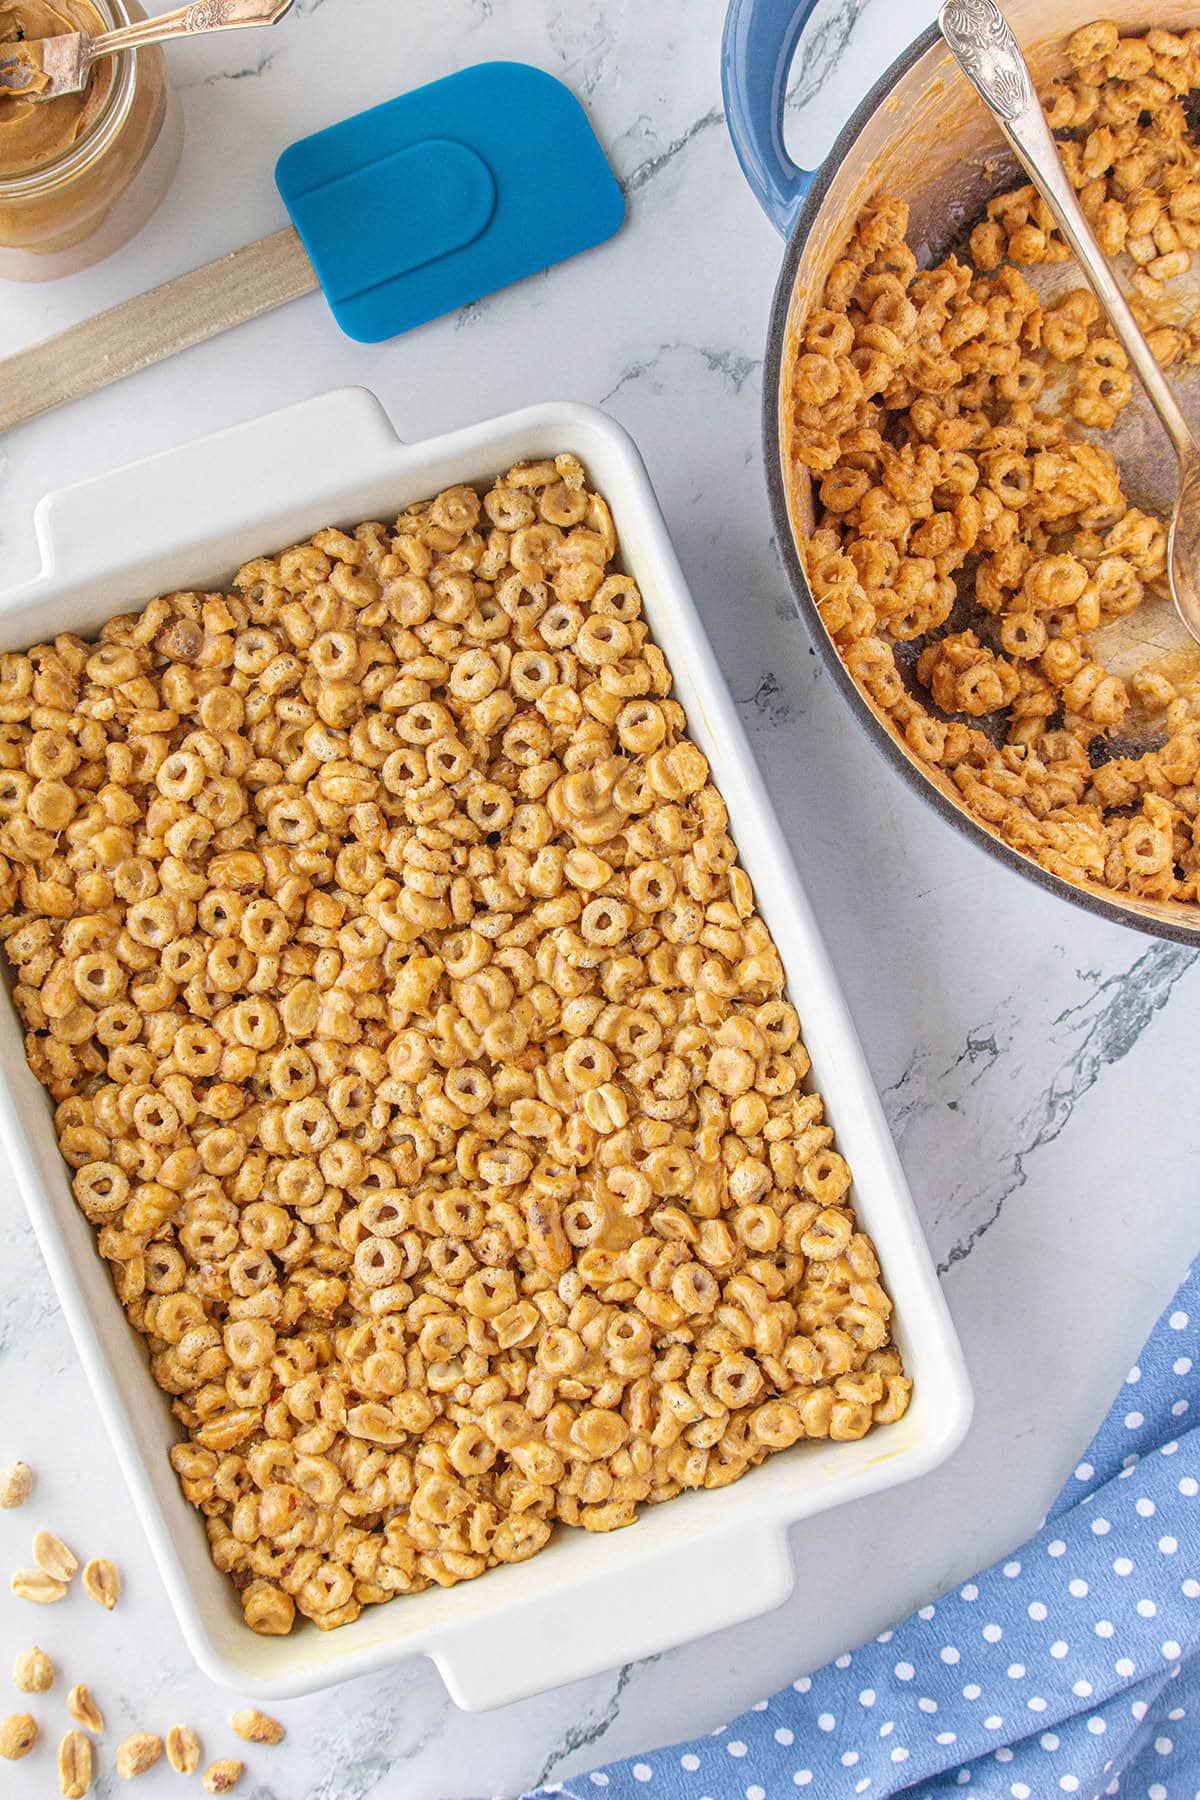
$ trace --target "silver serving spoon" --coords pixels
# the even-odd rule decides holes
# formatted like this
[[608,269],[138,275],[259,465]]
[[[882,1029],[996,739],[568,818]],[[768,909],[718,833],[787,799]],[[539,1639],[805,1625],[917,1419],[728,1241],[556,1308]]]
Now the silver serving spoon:
[[1174,448],[1179,464],[1179,486],[1171,521],[1168,561],[1171,594],[1180,618],[1192,636],[1200,642],[1200,448],[1080,206],[1033,85],[1030,72],[1010,26],[996,0],[945,0],[939,15],[940,30],[955,59],[998,122],[1006,138],[1054,216],[1138,376]]
[[83,31],[0,46],[0,90],[40,102],[84,89],[93,63],[118,52],[166,42],[176,38],[224,30],[274,24],[288,12],[295,0],[196,0],[183,8],[93,37]]

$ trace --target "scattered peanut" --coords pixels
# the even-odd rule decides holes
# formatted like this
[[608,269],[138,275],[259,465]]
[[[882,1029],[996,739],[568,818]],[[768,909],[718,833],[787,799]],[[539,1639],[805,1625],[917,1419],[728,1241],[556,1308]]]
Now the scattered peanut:
[[38,1726],[30,1714],[13,1714],[5,1718],[0,1724],[0,1756],[8,1760],[19,1760],[31,1751],[38,1737]]
[[18,1653],[13,1666],[13,1682],[18,1690],[25,1693],[42,1693],[50,1690],[54,1680],[54,1666],[48,1655],[37,1646]]
[[72,1688],[67,1697],[67,1707],[70,1714],[77,1723],[95,1734],[101,1734],[104,1729],[103,1716],[87,1684],[80,1683]]
[[16,1571],[11,1579],[11,1589],[18,1597],[35,1604],[52,1604],[62,1599],[67,1593],[67,1584],[40,1569]]
[[200,1744],[196,1733],[191,1727],[177,1724],[170,1728],[166,1741],[166,1753],[172,1769],[179,1774],[190,1775],[198,1769],[200,1758]]
[[279,1721],[255,1709],[242,1709],[232,1714],[231,1725],[234,1733],[247,1742],[264,1745],[277,1745],[285,1737],[285,1728]]
[[149,1770],[160,1758],[163,1748],[162,1740],[156,1735],[145,1731],[128,1737],[117,1748],[115,1759],[117,1771],[122,1779],[131,1779]]
[[0,1469],[0,1508],[9,1509],[21,1506],[29,1496],[33,1485],[33,1472],[26,1463],[19,1461]]
[[38,1567],[53,1578],[64,1583],[69,1583],[79,1567],[78,1558],[60,1538],[47,1530],[38,1530],[33,1539],[33,1555]]
[[61,1740],[58,1753],[58,1768],[60,1792],[65,1800],[83,1800],[91,1785],[93,1769],[93,1755],[90,1741],[82,1731],[73,1730],[66,1733]]
[[203,1776],[203,1787],[208,1794],[225,1794],[231,1792],[237,1784],[242,1774],[244,1765],[240,1761],[230,1760],[220,1760],[211,1764]]
[[93,1558],[84,1567],[82,1578],[83,1586],[89,1597],[111,1612],[116,1605],[121,1589],[120,1577],[116,1567],[108,1558]]

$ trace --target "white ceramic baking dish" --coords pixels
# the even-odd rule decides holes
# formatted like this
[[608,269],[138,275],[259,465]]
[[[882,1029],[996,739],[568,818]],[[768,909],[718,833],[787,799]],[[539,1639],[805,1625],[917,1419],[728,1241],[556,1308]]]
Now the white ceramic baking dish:
[[189,1646],[206,1674],[248,1696],[288,1698],[423,1652],[434,1660],[455,1702],[468,1709],[490,1708],[661,1650],[776,1607],[794,1586],[786,1528],[804,1517],[928,1472],[955,1448],[969,1423],[971,1399],[963,1362],[879,1102],[808,904],[685,583],[642,461],[628,435],[602,412],[570,404],[545,404],[411,447],[402,444],[371,394],[346,389],[46,497],[36,516],[43,570],[29,585],[0,597],[0,648],[19,648],[63,630],[91,634],[105,618],[167,590],[214,586],[252,555],[297,541],[322,526],[388,516],[452,483],[487,481],[515,460],[574,450],[612,505],[627,567],[642,587],[648,620],[675,673],[678,695],[729,805],[736,840],[784,962],[820,1088],[855,1177],[855,1205],[877,1244],[898,1311],[899,1337],[916,1392],[907,1416],[858,1443],[796,1446],[725,1490],[684,1495],[611,1537],[563,1530],[539,1557],[468,1584],[367,1609],[357,1623],[327,1635],[305,1625],[285,1640],[256,1637],[245,1625],[231,1583],[211,1565],[201,1521],[180,1495],[167,1455],[177,1432],[72,1199],[45,1095],[25,1066],[20,1026],[11,1005],[0,1001],[0,1132],[106,1424]]

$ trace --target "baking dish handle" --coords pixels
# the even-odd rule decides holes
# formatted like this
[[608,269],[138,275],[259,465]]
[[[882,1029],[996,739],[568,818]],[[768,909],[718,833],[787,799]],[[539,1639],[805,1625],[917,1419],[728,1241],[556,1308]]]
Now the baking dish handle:
[[783,127],[788,73],[799,40],[818,0],[731,0],[726,17],[722,46],[722,83],[727,123],[738,159],[756,197],[780,233],[789,236],[815,175],[794,163],[785,146]]
[[[520,1584],[531,1572],[521,1567],[493,1572],[489,1580],[509,1579],[512,1584],[502,1615],[475,1614],[439,1636],[430,1653],[454,1702],[466,1711],[481,1711],[505,1705],[594,1674],[598,1668],[616,1669],[774,1609],[793,1591],[794,1575],[786,1535],[775,1523],[751,1524],[716,1536],[688,1534],[619,1571],[601,1569],[585,1583],[574,1578],[566,1591],[540,1584],[535,1594],[524,1593]],[[543,1571],[549,1573],[554,1553],[551,1547]]]
[[397,450],[398,438],[378,398],[363,388],[343,387],[47,495],[35,510],[35,529],[42,561],[41,581],[53,575],[57,583],[91,580],[104,573],[106,560],[122,563],[132,542],[143,555],[162,559],[164,589],[178,579],[171,565],[180,548],[230,518],[246,515],[248,498],[257,517],[282,517],[302,503],[315,487],[351,486],[368,478]]

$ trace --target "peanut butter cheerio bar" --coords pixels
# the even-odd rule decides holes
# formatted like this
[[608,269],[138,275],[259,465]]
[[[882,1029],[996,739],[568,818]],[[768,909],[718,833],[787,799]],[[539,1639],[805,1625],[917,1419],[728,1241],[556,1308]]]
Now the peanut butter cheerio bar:
[[770,935],[631,578],[621,572],[612,515],[574,456],[514,467],[485,494],[459,486],[385,524],[331,531],[242,568],[225,592],[170,594],[107,624],[94,644],[70,636],[0,660],[0,924],[31,1066],[50,1094],[75,1193],[183,1432],[171,1459],[256,1632],[287,1633],[297,1613],[333,1629],[375,1603],[533,1556],[559,1524],[607,1532],[688,1488],[723,1486],[801,1438],[854,1439],[903,1415],[910,1397],[872,1244],[861,1232]]

